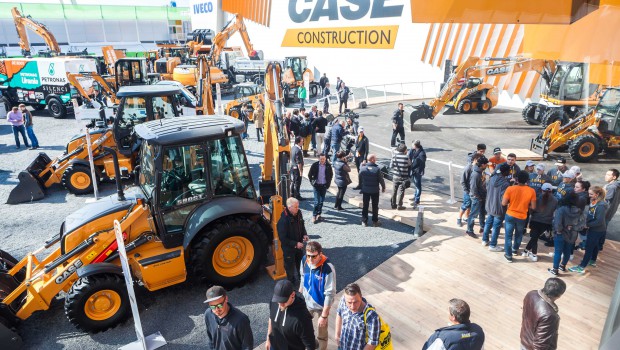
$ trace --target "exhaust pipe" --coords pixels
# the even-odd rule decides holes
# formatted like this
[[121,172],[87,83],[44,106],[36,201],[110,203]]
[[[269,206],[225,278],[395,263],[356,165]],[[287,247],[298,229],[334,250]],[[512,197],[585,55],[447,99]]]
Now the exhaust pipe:
[[125,201],[125,198],[121,182],[121,177],[120,168],[116,151],[111,148],[107,147],[103,147],[104,151],[111,155],[113,157],[113,161],[115,174],[115,180],[117,188],[117,192],[118,200],[121,201]]

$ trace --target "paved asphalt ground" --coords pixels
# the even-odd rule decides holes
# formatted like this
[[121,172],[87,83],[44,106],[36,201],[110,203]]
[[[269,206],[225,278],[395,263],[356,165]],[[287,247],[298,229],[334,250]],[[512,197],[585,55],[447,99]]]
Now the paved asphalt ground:
[[[359,278],[413,241],[413,228],[385,219],[382,228],[363,228],[359,226],[361,210],[345,204],[346,212],[338,213],[332,210],[334,198],[328,194],[324,212],[325,222],[314,225],[310,223],[311,200],[302,201],[301,208],[304,212],[311,238],[319,240],[336,266],[338,291]],[[497,108],[488,114],[438,116],[435,120],[418,121],[413,132],[406,130],[406,140],[409,145],[413,139],[421,139],[429,158],[464,165],[467,152],[473,150],[477,143],[485,142],[490,150],[496,146],[507,148],[528,148],[530,139],[540,131],[539,127],[526,125],[521,119],[520,111]],[[191,349],[204,347],[204,293],[207,286],[184,283],[153,293],[137,287],[140,314],[145,335],[160,331],[169,343],[168,349]],[[43,242],[57,232],[65,216],[81,207],[89,196],[75,197],[58,187],[49,190],[46,198],[42,201],[11,206],[4,204],[0,205],[0,247],[19,258],[41,246]],[[22,323],[20,331],[28,349],[113,349],[135,340],[134,328],[131,321],[103,333],[91,335],[76,331],[64,316],[63,299],[53,302],[50,310],[38,313]],[[267,324],[268,306],[274,283],[263,271],[259,271],[255,279],[242,287],[232,290],[229,294],[231,302],[250,316],[256,346],[265,340]],[[26,167],[35,157],[38,151],[16,150],[10,126],[0,122],[0,202],[4,203],[15,183],[18,172]],[[371,143],[371,150],[381,158],[389,158],[389,145],[391,133],[390,117],[397,104],[377,105],[357,111]],[[35,130],[42,146],[40,150],[56,157],[62,153],[66,141],[80,129],[74,119],[56,120],[38,111],[35,115]],[[429,161],[423,183],[424,190],[449,197],[447,166]],[[595,163],[580,165],[586,179],[595,184],[602,184],[605,169],[619,164],[618,159],[602,159]],[[250,126],[251,140],[244,142],[255,182],[260,174],[258,163],[262,160],[263,144],[256,142],[254,128]],[[620,224],[616,217],[607,233],[617,238]],[[304,180],[302,196],[311,199],[312,193],[309,184]],[[114,194],[114,184],[104,184],[102,191],[104,195]],[[460,169],[454,168],[453,175],[458,180]],[[460,186],[456,182],[456,196],[460,198]]]

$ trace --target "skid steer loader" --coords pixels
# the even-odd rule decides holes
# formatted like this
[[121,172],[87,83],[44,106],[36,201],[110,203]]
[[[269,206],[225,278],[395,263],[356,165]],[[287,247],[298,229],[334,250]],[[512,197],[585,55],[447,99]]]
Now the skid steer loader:
[[53,159],[45,153],[40,153],[27,168],[18,175],[19,184],[10,192],[7,203],[14,204],[42,199],[46,189],[55,184],[61,184],[72,194],[84,194],[93,192],[93,181],[115,178],[117,174],[114,170],[111,155],[103,151],[104,146],[115,150],[121,167],[121,177],[127,178],[134,169],[137,147],[134,131],[135,126],[146,121],[163,118],[176,117],[180,115],[178,97],[183,93],[178,87],[159,85],[146,85],[144,86],[126,86],[119,89],[115,96],[120,100],[112,125],[108,125],[108,119],[100,120],[94,129],[90,130],[91,143],[97,178],[92,178],[90,169],[86,139],[84,134],[74,136],[68,143],[64,154]]
[[620,148],[620,88],[607,88],[595,109],[586,114],[582,114],[571,121],[567,124],[562,126],[560,120],[556,120],[535,138],[531,142],[530,149],[547,158],[550,152],[562,152],[568,150],[572,159],[578,162],[589,162],[596,159],[601,152],[608,154],[616,153]]
[[[124,237],[133,279],[150,292],[184,282],[188,276],[225,286],[242,284],[252,277],[267,255],[268,247],[273,232],[258,200],[240,136],[244,129],[244,123],[231,117],[214,115],[207,118],[200,116],[160,119],[135,126],[135,137],[140,138],[139,175],[134,186],[123,192],[120,179],[116,179],[117,193],[86,205],[67,217],[56,234],[41,247],[19,261],[4,251],[0,251],[0,343],[4,345],[18,342],[19,337],[15,330],[20,320],[25,320],[35,312],[48,309],[51,302],[61,292],[65,293],[65,313],[71,323],[80,330],[93,333],[103,331],[122,323],[130,314],[130,306],[118,254],[113,225],[114,220],[119,220]],[[116,173],[120,172],[116,150],[103,148],[112,155]],[[42,253],[49,248],[50,253],[43,257]]]

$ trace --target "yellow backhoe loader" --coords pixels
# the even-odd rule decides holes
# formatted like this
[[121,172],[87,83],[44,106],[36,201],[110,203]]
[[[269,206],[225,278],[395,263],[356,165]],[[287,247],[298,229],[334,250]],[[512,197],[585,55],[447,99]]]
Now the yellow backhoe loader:
[[264,105],[263,87],[254,83],[242,83],[234,86],[233,91],[234,100],[229,102],[224,105],[224,113],[238,119],[240,115],[243,104],[248,104],[248,116],[250,121],[254,120],[253,113],[259,104]]
[[312,98],[317,96],[319,91],[319,84],[314,80],[314,76],[311,69],[309,70],[306,56],[293,56],[285,58],[284,63],[285,68],[282,79],[284,90],[285,105],[288,105],[289,101],[292,101],[298,99],[297,89],[304,84],[304,75],[308,75],[309,85],[309,90],[307,95]]
[[501,61],[502,63],[479,65],[479,57],[471,56],[455,69],[442,88],[438,97],[431,100],[428,105],[424,103],[418,106],[413,107],[413,112],[408,105],[407,112],[409,113],[411,130],[418,119],[432,119],[442,111],[444,107],[449,107],[443,114],[450,114],[455,112],[464,113],[469,113],[476,110],[482,113],[487,113],[497,104],[499,92],[497,87],[489,83],[483,81],[483,77],[499,76],[528,71],[536,71],[548,83],[555,68],[555,62],[546,60],[519,57],[515,58],[485,58],[486,61]]
[[[70,322],[79,330],[96,333],[121,324],[131,313],[118,253],[113,226],[114,219],[120,223],[132,273],[132,279],[153,291],[184,282],[189,275],[209,283],[230,286],[246,283],[266,259],[270,241],[276,265],[267,267],[271,277],[278,280],[285,277],[281,247],[276,228],[287,194],[287,169],[290,151],[290,144],[282,116],[282,89],[280,81],[281,67],[275,62],[268,66],[266,85],[267,97],[264,163],[261,167],[260,200],[256,193],[240,136],[244,129],[243,122],[226,116],[171,118],[148,122],[135,126],[135,134],[140,139],[139,174],[136,185],[125,192],[117,177],[117,194],[86,205],[66,218],[57,233],[41,247],[19,261],[4,251],[0,251],[0,342],[8,348],[19,341],[17,325],[37,311],[47,310],[52,301],[61,292],[65,293],[65,312]],[[104,148],[112,155],[116,173],[121,171],[114,149]],[[42,253],[49,248],[50,253],[42,257]]]
[[568,150],[572,159],[578,162],[589,162],[595,160],[601,152],[612,155],[620,150],[620,88],[607,88],[603,94],[596,108],[589,112],[582,114],[563,126],[558,119],[531,141],[530,149],[547,158],[551,152],[562,152]]

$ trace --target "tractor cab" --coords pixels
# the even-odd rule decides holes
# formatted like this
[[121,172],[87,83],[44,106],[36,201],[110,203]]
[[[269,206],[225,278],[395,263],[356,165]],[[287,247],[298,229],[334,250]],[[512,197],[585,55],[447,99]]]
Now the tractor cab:
[[114,66],[115,78],[116,87],[126,86],[143,85],[149,84],[149,80],[147,72],[147,63],[146,58],[126,58],[121,58],[116,61]]
[[600,118],[598,129],[601,133],[616,136],[620,136],[620,89],[615,89],[611,88],[606,90],[596,109],[598,118]]
[[307,60],[305,56],[297,56],[295,57],[286,57],[284,64],[285,71],[290,68],[294,77],[295,81],[303,81],[303,74],[307,67]]
[[586,87],[585,66],[583,63],[576,63],[564,62],[558,65],[549,85],[549,86],[543,94],[549,99],[564,101],[576,101],[588,98],[591,94],[599,89],[599,84],[590,84]]
[[182,95],[182,91],[178,88],[174,86],[158,85],[146,85],[148,86],[123,87],[118,91],[117,97],[121,100],[114,121],[114,136],[119,153],[129,156],[137,150],[138,142],[134,132],[134,127],[147,121],[176,117],[180,115],[178,96]]
[[254,83],[240,83],[242,84],[235,85],[234,88],[234,99],[237,99],[251,96],[255,95],[260,94],[263,92],[263,87]]
[[157,208],[155,215],[162,242],[168,248],[181,245],[186,234],[201,216],[196,214],[206,202],[236,205],[232,202],[256,201],[256,195],[240,135],[245,126],[241,121],[224,116],[210,116],[209,118],[197,117],[190,117],[173,120],[165,120],[161,123],[148,123],[136,127],[136,131],[143,140],[141,147],[139,185],[153,208]]

